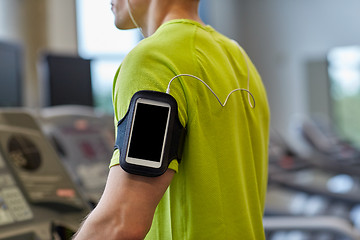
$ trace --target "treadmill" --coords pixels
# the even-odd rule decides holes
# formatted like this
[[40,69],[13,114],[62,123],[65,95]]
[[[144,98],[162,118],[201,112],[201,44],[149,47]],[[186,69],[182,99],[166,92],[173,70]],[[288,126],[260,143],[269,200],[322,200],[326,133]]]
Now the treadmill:
[[[338,171],[332,171],[320,168],[297,154],[290,151],[284,143],[275,138],[271,138],[269,153],[269,177],[264,220],[267,235],[267,239],[360,239],[359,235],[360,225],[360,192],[359,186],[360,180],[358,176],[345,173]],[[331,226],[335,222],[342,228],[337,230],[331,230]],[[321,220],[324,225],[321,226],[316,222]]]
[[113,150],[115,139],[114,121],[112,116],[95,111],[93,108],[85,106],[67,105],[62,106],[55,106],[42,109],[39,117],[42,125],[43,130],[53,145],[62,161],[73,179],[77,184],[88,200],[92,205],[96,205],[100,198],[104,189],[109,169],[109,165]]
[[72,234],[77,230],[83,218],[88,214],[91,209],[69,175],[52,146],[41,130],[35,118],[28,112],[18,109],[0,110],[0,239],[7,240],[40,240],[59,239],[63,240],[70,239]]
[[334,217],[324,217],[321,216],[317,217],[265,217],[263,220],[265,231],[266,239],[269,240],[360,240],[360,233],[354,227],[349,224],[346,220]]

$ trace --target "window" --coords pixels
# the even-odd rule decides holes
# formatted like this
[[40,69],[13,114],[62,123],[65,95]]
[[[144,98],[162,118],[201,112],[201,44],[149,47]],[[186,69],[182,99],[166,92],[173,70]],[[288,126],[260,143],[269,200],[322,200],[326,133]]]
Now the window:
[[342,135],[347,139],[352,141],[360,146],[360,137],[358,133],[360,132],[360,127],[359,123],[360,115],[359,107],[360,103],[360,46],[349,46],[347,47],[338,47],[331,50],[328,55],[328,62],[329,64],[328,69],[330,84],[330,93],[332,104],[332,111],[335,122]]
[[115,73],[121,62],[126,55],[138,42],[141,38],[141,34],[137,29],[131,30],[118,30],[114,24],[114,17],[111,11],[110,1],[96,0],[77,0],[76,2],[79,55],[84,58],[92,60],[91,68],[92,74],[92,84],[95,107],[99,108],[109,113],[113,113],[111,94],[112,88],[112,84]]

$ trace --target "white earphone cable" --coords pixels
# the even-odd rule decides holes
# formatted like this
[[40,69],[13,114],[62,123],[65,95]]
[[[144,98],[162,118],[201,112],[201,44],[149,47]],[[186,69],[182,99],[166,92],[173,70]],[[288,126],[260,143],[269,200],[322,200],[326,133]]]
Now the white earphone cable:
[[134,16],[132,15],[132,11],[130,3],[130,0],[127,0],[128,8],[127,7],[129,15],[131,20],[137,29],[139,29],[140,32],[144,38],[145,38],[142,28],[139,26],[135,20]]
[[[220,105],[223,107],[225,106],[230,96],[233,92],[240,91],[245,91],[247,92],[249,97],[248,98],[249,104],[251,108],[255,108],[255,99],[252,93],[247,89],[240,88],[232,90],[228,95],[223,104],[216,94],[210,87],[207,83],[198,77],[195,76],[190,74],[180,74],[178,75],[177,75],[170,80],[169,83],[167,87],[166,93],[169,94],[170,92],[170,86],[173,80],[174,80],[180,77],[185,76],[193,78],[198,80],[204,84],[212,93],[216,98]],[[250,95],[252,99],[254,104],[251,103],[250,97]]]
[[[247,68],[247,89],[240,88],[232,90],[228,95],[223,104],[216,94],[210,87],[208,84],[207,84],[201,79],[200,78],[190,74],[181,74],[177,75],[171,79],[169,83],[167,88],[166,93],[170,94],[170,86],[173,80],[177,79],[178,77],[185,76],[191,77],[196,79],[203,83],[212,93],[216,98],[223,108],[226,104],[230,96],[233,92],[240,91],[246,91],[248,94],[248,101],[251,108],[255,108],[255,99],[253,95],[249,90],[250,75],[249,66],[248,62],[245,56],[245,52],[244,51],[236,41],[234,41],[238,46],[245,60]],[[130,0],[127,0],[128,8],[128,12],[131,20],[135,26],[137,28],[138,28],[144,38],[144,34],[141,27],[138,25],[133,16],[131,10]],[[250,97],[252,98],[254,104],[252,104]]]
[[[216,98],[222,107],[224,107],[226,104],[231,94],[237,91],[246,91],[248,94],[248,101],[251,108],[255,108],[255,99],[253,95],[250,91],[250,72],[249,65],[248,61],[246,57],[246,53],[245,52],[237,42],[233,40],[233,41],[239,48],[245,60],[246,65],[247,69],[247,89],[240,88],[232,90],[228,95],[225,100],[224,103],[221,102],[219,98],[215,93],[209,86],[207,83],[198,77],[195,76],[190,74],[181,74],[177,75],[170,80],[167,88],[166,93],[170,94],[170,86],[173,80],[178,78],[179,77],[184,76],[191,77],[198,80],[204,84],[212,93]],[[250,98],[251,97],[253,101],[253,105]]]

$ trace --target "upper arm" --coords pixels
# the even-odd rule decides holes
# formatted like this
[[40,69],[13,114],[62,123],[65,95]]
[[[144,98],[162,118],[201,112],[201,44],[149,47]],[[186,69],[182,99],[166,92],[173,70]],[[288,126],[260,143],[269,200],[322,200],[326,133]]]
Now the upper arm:
[[174,171],[169,169],[161,176],[152,178],[129,174],[118,165],[111,167],[104,192],[97,206],[85,222],[83,228],[84,232],[89,232],[93,231],[101,240],[105,236],[109,239],[125,239],[137,237],[144,238],[150,228],[155,210],[158,204],[170,183],[174,175]]
[[[130,209],[133,213],[144,214],[146,212],[153,214],[157,205],[161,199],[172,179],[175,171],[168,170],[162,175],[158,177],[147,177],[126,173],[118,164],[110,169],[108,178],[104,192],[99,204],[107,206],[112,206],[113,210],[118,208],[114,203],[123,204],[129,204]],[[142,212],[138,210],[143,209]]]

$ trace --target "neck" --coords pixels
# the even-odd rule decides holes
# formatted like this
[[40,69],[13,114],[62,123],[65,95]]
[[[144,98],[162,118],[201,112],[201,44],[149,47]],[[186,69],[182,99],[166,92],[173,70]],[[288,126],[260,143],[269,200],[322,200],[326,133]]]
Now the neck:
[[145,38],[146,37],[151,36],[162,24],[168,21],[176,19],[190,19],[199,22],[204,25],[198,14],[198,6],[199,2],[197,1],[162,1],[152,0],[150,5],[145,14],[143,18],[139,18],[139,22],[137,23],[141,28]]

